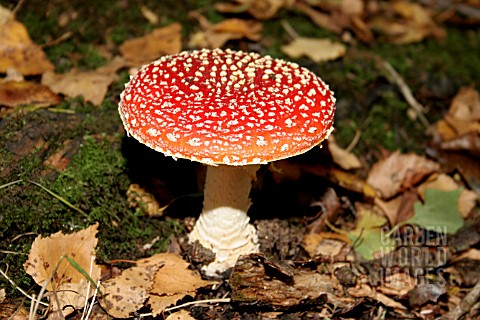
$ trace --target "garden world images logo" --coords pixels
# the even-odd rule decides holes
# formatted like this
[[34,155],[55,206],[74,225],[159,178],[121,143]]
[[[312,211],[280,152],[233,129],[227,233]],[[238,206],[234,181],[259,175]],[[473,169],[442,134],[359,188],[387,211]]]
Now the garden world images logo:
[[401,272],[411,276],[416,281],[418,281],[428,274],[432,274],[437,275],[439,280],[443,281],[441,274],[448,259],[447,238],[447,231],[446,227],[421,228],[414,225],[406,225],[391,232],[382,229],[381,238],[382,245],[381,254],[382,258],[380,259],[382,278],[385,279],[391,275]]

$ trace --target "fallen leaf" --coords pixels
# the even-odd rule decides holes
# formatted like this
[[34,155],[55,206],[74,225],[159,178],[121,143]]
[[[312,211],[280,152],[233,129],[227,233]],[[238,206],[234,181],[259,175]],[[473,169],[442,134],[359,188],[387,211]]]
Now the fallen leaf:
[[418,192],[412,191],[406,191],[395,197],[385,201],[379,198],[375,198],[375,205],[380,208],[388,219],[391,226],[395,226],[399,223],[409,219],[413,216],[414,212],[413,206],[415,202],[419,200]]
[[0,304],[4,302],[6,296],[6,292],[4,288],[1,288],[0,291]]
[[141,208],[143,212],[145,212],[148,216],[153,217],[157,217],[162,215],[163,211],[153,194],[149,193],[138,184],[132,184],[128,187],[127,194],[127,199],[130,207],[135,208]]
[[173,23],[165,27],[155,29],[147,35],[125,41],[119,48],[122,55],[131,66],[140,66],[151,62],[162,56],[166,55],[180,53],[182,46],[182,34],[181,36],[182,26],[178,23]]
[[61,102],[61,98],[52,92],[48,86],[43,85],[30,81],[8,81],[6,82],[0,82],[0,106],[16,107],[23,105],[27,105],[39,107],[46,107],[56,105]]
[[307,38],[300,37],[295,39],[287,45],[281,47],[282,51],[290,57],[293,58],[298,58],[302,56],[306,56],[315,62],[321,62],[325,61],[334,60],[345,55],[346,51],[346,46],[342,43],[333,41],[329,39],[325,39]]
[[102,307],[112,316],[118,318],[127,318],[132,316],[132,314],[144,306],[145,302],[148,298],[148,294],[152,287],[155,274],[163,265],[155,259],[150,259],[148,263],[141,263],[134,267],[129,268],[125,270],[118,276],[103,282],[102,298],[100,300]]
[[385,159],[381,160],[373,165],[367,179],[367,183],[375,188],[380,194],[383,199],[387,199],[391,198],[402,191],[416,185],[426,177],[439,170],[439,164],[424,157],[414,154],[401,154],[400,151],[395,151]]
[[416,284],[416,280],[411,276],[407,273],[399,272],[400,273],[395,273],[391,275],[386,276],[381,283],[382,284],[375,289],[389,296],[395,296],[400,298],[408,294],[409,291],[415,288]]
[[254,41],[259,41],[261,38],[262,24],[259,22],[251,20],[246,20],[235,18],[227,19],[215,24],[210,23],[206,18],[195,12],[190,15],[198,20],[202,30],[192,35],[189,44],[190,47],[217,48],[223,47],[228,40],[236,40],[244,38]]
[[362,165],[360,161],[356,155],[349,151],[340,147],[333,138],[333,136],[330,136],[327,146],[329,150],[334,162],[342,168],[342,169],[346,170],[359,169]]
[[[101,271],[99,266],[94,263],[95,257],[95,248],[98,240],[95,236],[97,232],[98,224],[95,224],[85,229],[71,234],[64,235],[61,231],[45,238],[38,236],[33,243],[27,260],[24,265],[25,271],[30,274],[36,283],[43,287],[47,281],[46,289],[52,294],[56,294],[60,304],[57,303],[57,299],[53,298],[50,299],[50,305],[53,310],[62,310],[64,317],[72,312],[77,308],[83,307],[87,294],[88,288],[91,284],[80,271],[87,273],[93,282],[97,282],[100,278]],[[66,256],[70,257],[78,266],[73,266],[69,261],[61,258]],[[94,290],[90,290],[90,297]]]
[[449,110],[448,115],[455,119],[467,122],[475,122],[480,121],[480,93],[472,87],[465,87],[460,89],[460,90],[453,99]]
[[323,233],[310,233],[305,235],[303,241],[303,246],[305,250],[306,250],[310,257],[314,257],[320,254],[323,256],[327,256],[332,258],[340,254],[346,243],[351,243],[347,236],[342,234],[322,232]]
[[443,230],[445,233],[454,234],[465,224],[461,214],[458,209],[458,204],[461,188],[459,188],[452,191],[444,191],[432,189],[425,189],[425,199],[424,203],[418,202],[414,203],[414,216],[405,222],[405,224],[415,224],[420,226],[425,229],[436,231]]
[[280,9],[285,7],[289,7],[293,4],[294,0],[235,0],[234,3],[229,3],[221,2],[214,5],[215,9],[221,12],[228,13],[236,13],[247,12],[252,15],[255,19],[262,20],[266,20],[270,19],[276,15]]
[[2,12],[2,18],[0,21],[0,73],[6,73],[8,68],[12,68],[24,75],[37,75],[54,69],[54,67],[40,47],[32,41],[25,26],[14,19],[13,14],[0,5]]
[[369,297],[385,305],[385,306],[400,310],[405,310],[406,308],[405,306],[381,293],[377,292],[371,287],[366,284],[361,283],[355,287],[347,289],[348,294],[354,297],[360,298],[364,299],[365,297]]
[[196,319],[192,317],[188,311],[184,310],[180,310],[180,311],[173,313],[168,316],[167,316],[166,320],[194,320]]
[[[81,279],[79,283],[64,283],[58,286],[55,292],[49,293],[50,297],[51,313],[60,312],[64,317],[72,313],[77,310],[82,308],[86,305],[86,301],[90,298],[94,290],[90,287],[89,281],[85,279]],[[55,298],[52,296],[55,295]]]
[[329,180],[338,185],[348,190],[358,193],[362,194],[368,198],[373,198],[377,196],[377,191],[367,182],[363,180],[357,175],[334,168],[329,169],[327,176]]
[[[368,22],[368,26],[375,31],[386,36],[387,40],[396,44],[405,44],[419,42],[428,37],[434,37],[438,39],[444,39],[446,35],[445,30],[437,25],[433,20],[430,13],[420,4],[409,1],[395,1],[389,6],[385,6],[387,11],[377,15]],[[392,15],[399,17],[393,20]]]
[[69,97],[83,96],[84,100],[98,106],[102,103],[107,92],[109,85],[118,78],[116,71],[125,65],[124,59],[116,57],[106,66],[98,68],[94,71],[81,71],[74,69],[64,74],[56,74],[50,71],[43,74],[41,81],[43,85],[47,86],[54,92],[58,94],[63,94]]
[[340,3],[340,8],[343,14],[350,16],[360,16],[364,13],[365,9],[365,3],[361,0],[341,0]]
[[306,15],[318,26],[334,33],[339,34],[342,32],[342,27],[338,25],[336,21],[332,17],[331,15],[322,12],[314,9],[310,6],[302,2],[298,1],[294,4],[294,8],[302,12]]
[[447,286],[441,284],[433,283],[421,283],[409,292],[408,297],[410,305],[415,308],[419,307],[424,304],[430,301],[436,303],[440,297],[447,292]]
[[150,258],[137,261],[139,265],[143,265],[153,259],[161,263],[162,267],[154,276],[152,288],[149,291],[149,298],[148,303],[151,307],[154,316],[161,314],[165,308],[175,303],[187,295],[194,296],[197,289],[214,284],[216,282],[202,280],[200,276],[192,270],[188,270],[189,263],[185,261],[178,255],[170,253],[163,253],[155,255]]
[[155,317],[162,314],[166,308],[167,308],[175,304],[180,300],[184,298],[187,295],[194,295],[194,292],[190,294],[181,293],[167,296],[168,295],[162,295],[162,296],[150,294],[147,301],[147,305],[149,306],[152,311],[152,315]]
[[[453,178],[445,174],[442,173],[433,177],[432,177],[427,181],[423,183],[418,187],[418,191],[422,198],[425,199],[425,193],[426,189],[432,189],[444,191],[452,191],[457,189],[461,187]],[[478,199],[478,195],[473,191],[462,188],[459,197],[458,204],[458,208],[463,218],[467,217],[473,208],[475,208]]]
[[[73,266],[65,259],[60,258],[67,256],[71,258],[84,270],[89,274],[92,280],[96,282],[100,276],[100,267],[91,263],[95,256],[95,248],[98,240],[95,236],[97,232],[98,224],[95,224],[85,229],[71,234],[64,235],[61,231],[45,238],[38,236],[33,243],[29,253],[28,258],[24,265],[25,271],[30,274],[38,285],[43,286],[48,279],[53,275],[55,276],[55,285],[60,285],[66,283],[80,283],[85,277]],[[48,291],[53,291],[53,286],[51,280],[46,287]]]
[[356,253],[358,253],[363,259],[370,260],[383,256],[395,248],[395,241],[390,237],[386,236],[386,234],[381,228],[387,223],[387,219],[384,217],[374,213],[373,211],[362,206],[358,206],[357,212],[361,215],[357,222],[355,229],[347,232],[348,237],[350,240]]

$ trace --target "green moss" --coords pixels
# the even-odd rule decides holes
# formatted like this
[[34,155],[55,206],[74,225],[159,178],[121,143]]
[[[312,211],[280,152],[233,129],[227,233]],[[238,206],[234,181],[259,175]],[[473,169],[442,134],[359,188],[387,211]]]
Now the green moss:
[[[103,261],[120,258],[133,259],[166,249],[170,235],[180,232],[181,228],[176,221],[147,218],[142,211],[129,208],[126,197],[126,191],[130,183],[125,158],[122,153],[121,145],[123,136],[118,129],[120,124],[117,111],[116,100],[107,98],[101,108],[82,103],[80,99],[69,100],[62,105],[62,110],[69,107],[76,112],[72,115],[54,112],[39,111],[13,117],[1,122],[0,129],[10,139],[0,141],[0,155],[9,174],[0,178],[0,185],[22,178],[24,182],[0,188],[0,259],[3,263],[1,267],[9,266],[10,275],[23,289],[32,286],[33,282],[30,277],[25,275],[22,266],[34,237],[39,234],[46,235],[60,231],[66,233],[78,230],[96,222],[100,222],[99,233],[98,258]],[[45,164],[45,160],[66,146],[67,141],[78,145],[72,149],[75,153],[71,158],[68,167],[60,172],[51,171]],[[43,141],[23,156],[9,155],[9,149],[25,136],[29,136],[36,141]],[[42,189],[28,182],[29,179],[36,182],[88,214],[86,216],[69,207]],[[152,248],[147,251],[138,249],[159,235],[159,239]],[[7,285],[5,279],[0,279],[0,285]],[[6,250],[19,254],[6,254]]]

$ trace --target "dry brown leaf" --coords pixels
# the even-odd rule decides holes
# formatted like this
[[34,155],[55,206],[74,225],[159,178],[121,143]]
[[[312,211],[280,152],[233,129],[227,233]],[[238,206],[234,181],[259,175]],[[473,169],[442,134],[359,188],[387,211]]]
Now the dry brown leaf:
[[357,169],[362,167],[361,163],[357,156],[351,152],[344,149],[339,146],[333,136],[330,136],[327,146],[333,159],[333,161],[343,169],[346,170]]
[[312,60],[316,62],[321,62],[325,61],[334,60],[345,55],[346,51],[346,46],[342,43],[333,41],[329,39],[325,39],[307,38],[300,37],[295,39],[290,43],[281,47],[282,51],[290,57],[293,58],[298,58],[302,56],[306,56]]
[[223,47],[226,42],[230,40],[236,40],[244,38],[254,41],[259,41],[261,38],[262,24],[259,22],[251,20],[246,20],[234,18],[224,20],[216,24],[212,24],[203,16],[197,13],[190,14],[199,21],[202,31],[195,33],[189,41],[189,47],[216,48]]
[[[427,181],[423,183],[418,187],[418,191],[422,198],[425,199],[425,189],[432,189],[446,191],[452,191],[457,189],[461,187],[453,178],[445,174],[442,173],[433,177],[432,177]],[[478,200],[478,195],[473,191],[465,189],[462,189],[459,197],[458,204],[458,208],[463,218],[469,217],[468,216],[471,211],[475,207]]]
[[116,57],[106,66],[98,68],[94,71],[80,71],[76,69],[72,69],[70,72],[63,74],[56,74],[50,71],[43,74],[41,84],[48,86],[54,92],[58,94],[63,94],[69,97],[83,96],[84,100],[97,106],[101,105],[106,94],[109,86],[112,82],[118,78],[116,71],[125,65],[125,61],[121,57]]
[[167,320],[194,320],[196,319],[192,317],[188,311],[184,310],[181,310],[179,311],[169,315],[166,319]]
[[387,276],[386,275],[380,285],[376,289],[381,292],[387,295],[392,296],[401,297],[405,296],[408,292],[414,288],[416,284],[416,280],[407,273],[396,273]]
[[461,88],[452,101],[451,106],[448,112],[450,116],[456,119],[468,122],[476,121],[480,121],[480,93],[472,87],[465,87]]
[[4,288],[1,288],[0,291],[0,304],[4,302],[6,296],[6,292]]
[[[47,281],[54,272],[56,267],[55,280],[55,285],[61,285],[67,283],[80,283],[85,277],[71,265],[68,261],[64,259],[60,262],[62,256],[67,256],[71,258],[84,270],[89,273],[92,280],[96,282],[100,276],[100,267],[95,264],[92,265],[92,261],[95,257],[95,248],[98,240],[95,236],[97,232],[98,223],[83,230],[70,234],[65,235],[61,231],[45,238],[38,236],[33,243],[27,260],[24,265],[26,272],[31,275],[37,284],[41,286]],[[46,287],[48,291],[53,291],[52,281]]]
[[151,292],[152,294],[163,295],[172,295],[185,292],[191,292],[196,290],[199,288],[214,284],[216,282],[202,280],[198,274],[192,270],[188,270],[189,263],[185,261],[178,255],[170,253],[164,253],[153,256],[162,261],[164,265],[155,276],[154,283]]
[[372,198],[376,197],[376,191],[374,187],[366,181],[363,180],[357,175],[334,168],[330,168],[328,172],[328,176],[329,180],[342,187],[348,190],[358,193],[362,194],[368,198]]
[[163,211],[153,194],[149,193],[138,184],[132,184],[128,187],[127,194],[127,198],[130,207],[134,208],[138,208],[138,207],[142,208],[147,215],[151,217],[157,217],[162,215]]
[[[89,281],[85,279],[81,279],[79,283],[64,283],[59,286],[55,291],[48,294],[53,297],[50,298],[51,312],[54,313],[57,311],[61,312],[64,317],[85,306],[86,300],[88,300],[92,294],[93,290],[92,288],[89,289],[90,285]],[[56,295],[55,299],[52,295]],[[57,298],[59,303],[57,303]]]
[[327,256],[332,258],[336,256],[341,253],[342,249],[345,248],[347,243],[350,244],[351,242],[346,235],[342,234],[326,232],[322,232],[317,234],[311,233],[305,235],[303,241],[303,246],[311,258],[320,254],[323,256]]
[[453,257],[451,261],[452,262],[457,262],[465,259],[474,260],[480,260],[480,250],[475,248],[471,248],[463,252],[459,255]]
[[294,6],[294,8],[302,12],[308,16],[316,25],[320,27],[328,30],[339,35],[342,31],[342,27],[338,25],[336,21],[332,17],[331,15],[324,13],[314,9],[308,5],[299,1],[297,1]]
[[153,281],[155,274],[162,265],[161,261],[153,258],[143,259],[143,263],[139,263],[134,267],[125,270],[118,276],[102,283],[104,287],[102,291],[103,295],[100,301],[103,308],[105,308],[110,315],[117,318],[128,318],[135,312],[144,306],[153,285]]
[[366,284],[361,283],[355,287],[347,289],[348,294],[354,297],[359,298],[364,298],[369,297],[375,300],[380,302],[388,307],[390,307],[399,310],[405,310],[406,308],[405,306],[381,293],[377,292],[371,287]]
[[[430,14],[424,7],[417,3],[409,1],[394,1],[391,5],[386,7],[392,13],[379,14],[368,23],[369,27],[387,36],[388,41],[398,44],[407,44],[421,41],[428,37],[432,36],[442,40],[447,35],[444,29],[436,25]],[[394,20],[390,17],[393,15],[402,17],[400,19]]]
[[162,295],[162,296],[151,294],[149,296],[147,303],[152,311],[152,315],[155,317],[162,314],[165,309],[175,304],[186,296],[194,296],[196,292],[185,292],[187,293],[182,293],[171,295]]
[[[465,87],[460,90],[453,99],[447,115],[437,125],[437,129],[445,142],[467,134],[470,133],[480,133],[480,93],[471,87]],[[445,121],[449,125],[445,128]],[[447,130],[451,128],[451,132]],[[454,134],[451,133],[452,130]]]
[[182,37],[181,33],[182,27],[179,23],[173,23],[165,27],[158,28],[146,35],[141,37],[128,40],[123,43],[119,48],[122,55],[131,66],[140,66],[149,63],[154,60],[155,60],[164,55],[180,53],[182,46]]
[[28,105],[40,107],[44,107],[56,105],[61,102],[61,98],[52,92],[49,87],[30,81],[9,81],[5,82],[0,82],[0,106],[16,107],[22,105]]
[[[46,287],[50,294],[56,294],[60,303],[58,306],[56,298],[50,299],[50,305],[53,310],[62,310],[62,314],[65,316],[73,312],[74,308],[78,308],[82,307],[85,301],[90,283],[80,272],[65,259],[61,258],[67,256],[74,260],[90,277],[92,281],[96,282],[99,280],[101,271],[100,267],[94,263],[95,255],[95,248],[98,240],[95,236],[97,232],[98,224],[95,224],[85,229],[71,234],[64,235],[61,231],[45,238],[38,236],[33,243],[27,260],[24,265],[25,271],[30,274],[36,283],[42,287],[52,276],[54,281],[49,281]],[[90,297],[94,290],[89,290]]]
[[214,5],[215,9],[221,12],[228,13],[238,13],[247,11],[250,14],[256,19],[261,20],[265,20],[270,19],[276,15],[281,8],[285,7],[289,7],[293,4],[294,0],[235,0],[234,3],[229,3],[221,2]]
[[400,151],[395,151],[386,158],[374,164],[367,178],[367,183],[375,188],[381,195],[382,199],[387,199],[391,198],[403,190],[415,185],[426,177],[439,170],[439,164],[430,160],[425,157],[414,154],[401,154]]
[[14,19],[13,13],[0,6],[2,10],[2,17],[0,20],[0,73],[6,73],[8,68],[12,68],[24,75],[37,75],[54,69],[54,67],[48,59],[42,49],[32,41],[25,26]]
[[149,262],[153,259],[164,266],[155,274],[149,297],[148,303],[151,307],[153,314],[156,315],[161,314],[165,308],[175,303],[187,295],[194,296],[197,289],[214,284],[215,282],[202,280],[200,276],[192,270],[188,269],[189,264],[176,254],[168,253],[156,254],[150,258],[138,261],[139,266]]
[[365,5],[364,1],[360,0],[342,0],[340,4],[340,7],[343,14],[350,16],[360,16],[364,13],[365,9]]

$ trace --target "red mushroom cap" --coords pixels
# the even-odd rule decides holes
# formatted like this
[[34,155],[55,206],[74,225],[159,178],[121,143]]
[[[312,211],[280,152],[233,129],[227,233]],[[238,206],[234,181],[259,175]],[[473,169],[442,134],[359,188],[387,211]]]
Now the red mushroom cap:
[[312,72],[293,63],[253,53],[216,49],[186,52],[175,55],[166,56],[142,68],[131,80],[122,94],[119,109],[120,115],[127,132],[142,143],[156,150],[177,158],[185,158],[209,164],[242,165],[264,163],[300,154],[319,144],[332,131],[335,107],[333,94],[324,82]]

